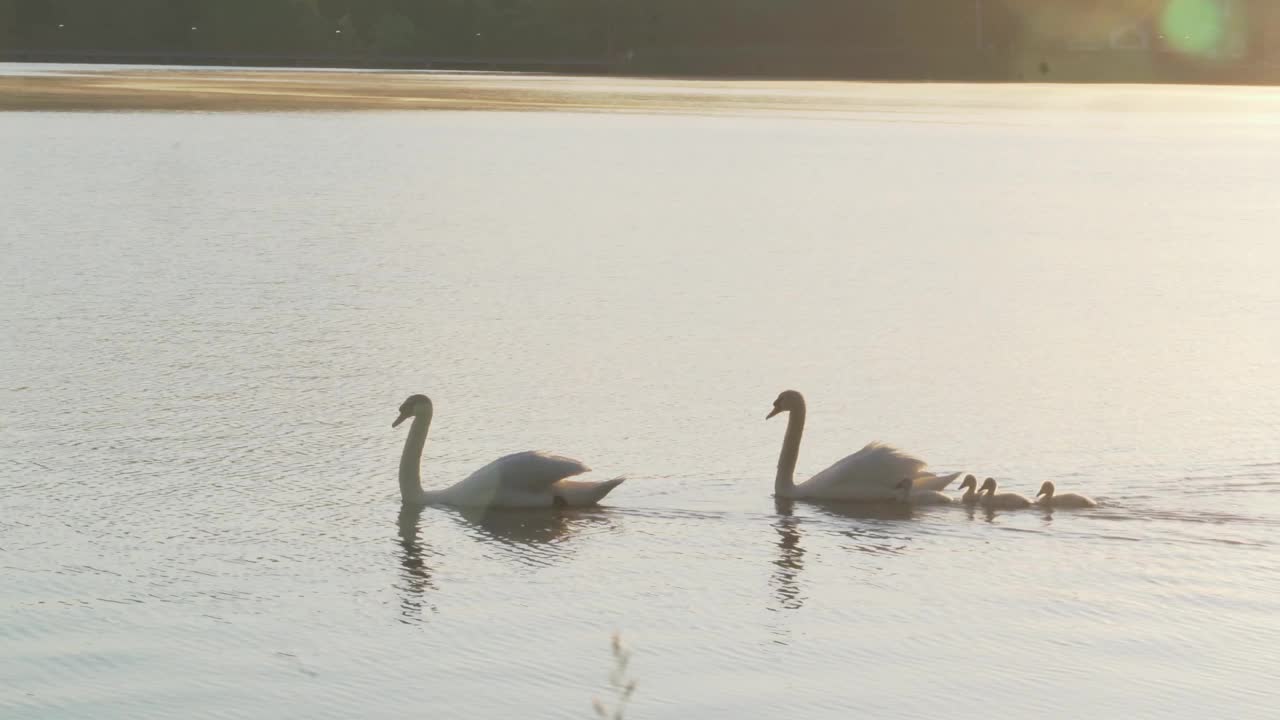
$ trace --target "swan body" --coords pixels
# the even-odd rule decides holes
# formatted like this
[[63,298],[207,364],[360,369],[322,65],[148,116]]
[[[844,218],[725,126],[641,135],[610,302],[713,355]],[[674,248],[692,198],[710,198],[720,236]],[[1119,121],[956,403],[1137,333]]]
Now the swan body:
[[979,498],[977,491],[977,485],[976,476],[969,474],[964,477],[959,489],[965,492],[958,498],[958,502],[967,505],[972,505],[978,502]]
[[913,491],[940,491],[961,474],[939,475],[926,471],[923,461],[885,444],[873,442],[799,484],[794,483],[794,474],[806,413],[805,400],[798,391],[788,390],[779,395],[766,419],[783,412],[790,413],[775,480],[775,497],[797,500],[864,501],[894,501],[900,496],[899,483],[905,478],[911,478]]
[[899,482],[899,501],[911,505],[934,505],[949,504],[953,502],[952,498],[941,491],[931,490],[913,490],[914,478],[905,478]]
[[422,488],[420,474],[421,456],[433,414],[433,405],[425,395],[412,395],[401,405],[399,418],[391,425],[395,427],[409,417],[413,417],[400,462],[399,475],[402,504],[409,506],[439,504],[463,507],[545,508],[549,507],[594,505],[624,481],[621,477],[602,482],[588,482],[569,479],[590,471],[588,467],[578,460],[538,451],[519,452],[502,457],[486,465],[450,487],[429,491]]
[[1037,505],[1048,508],[1090,508],[1097,507],[1097,502],[1087,496],[1071,493],[1057,494],[1054,483],[1050,481],[1045,481],[1037,494]]
[[1014,509],[1030,507],[1032,503],[1028,498],[1016,493],[996,493],[997,484],[993,478],[987,477],[979,491],[979,500],[984,507],[1004,509]]

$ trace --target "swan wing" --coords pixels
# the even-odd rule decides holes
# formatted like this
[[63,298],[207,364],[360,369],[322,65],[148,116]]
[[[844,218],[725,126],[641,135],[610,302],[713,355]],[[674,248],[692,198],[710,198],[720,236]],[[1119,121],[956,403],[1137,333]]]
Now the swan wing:
[[915,505],[928,505],[951,504],[954,500],[945,494],[937,491],[928,490],[926,491],[918,491],[912,492],[908,499],[909,503]]
[[[879,442],[872,442],[817,474],[797,487],[799,496],[843,500],[889,500],[897,497],[897,484],[907,477],[915,478],[922,475],[925,462],[893,447]],[[926,482],[916,488],[932,490],[942,488]]]
[[559,481],[588,472],[590,468],[578,460],[539,451],[524,451],[502,457],[479,469],[462,482],[468,486],[484,486],[510,493],[534,493],[547,492]]

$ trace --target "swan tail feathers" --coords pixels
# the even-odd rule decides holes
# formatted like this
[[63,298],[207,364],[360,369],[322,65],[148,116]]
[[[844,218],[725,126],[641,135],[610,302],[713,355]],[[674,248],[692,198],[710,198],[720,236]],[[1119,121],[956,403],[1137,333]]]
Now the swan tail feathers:
[[602,499],[604,497],[615,488],[622,484],[627,479],[623,476],[618,476],[602,482],[597,485],[597,487],[599,494],[596,500]]
[[603,482],[561,481],[554,486],[554,496],[566,506],[587,506],[596,504],[612,491],[616,487],[624,482],[625,478],[620,476]]
[[921,473],[914,478],[913,487],[918,490],[929,490],[940,491],[944,489],[952,482],[959,478],[963,473],[963,471],[944,475],[939,475],[932,473]]

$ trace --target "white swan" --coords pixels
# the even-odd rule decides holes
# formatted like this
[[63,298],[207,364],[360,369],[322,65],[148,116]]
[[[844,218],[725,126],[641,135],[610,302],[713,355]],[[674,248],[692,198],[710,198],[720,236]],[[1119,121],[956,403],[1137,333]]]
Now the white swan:
[[969,474],[964,477],[959,489],[964,491],[958,500],[959,502],[967,505],[971,505],[978,502],[977,485],[976,476]]
[[930,505],[949,504],[953,502],[951,497],[939,491],[933,490],[913,490],[914,479],[909,477],[901,480],[898,485],[899,491],[898,500],[903,503],[914,505]]
[[1073,493],[1056,494],[1054,482],[1050,481],[1045,481],[1037,494],[1037,504],[1043,507],[1054,508],[1088,508],[1097,507],[1097,502],[1088,497]]
[[994,508],[1012,509],[1029,507],[1033,504],[1028,498],[1016,493],[996,493],[997,485],[995,478],[987,477],[979,490],[979,500],[985,507]]
[[925,471],[923,461],[884,444],[873,442],[798,485],[793,481],[806,414],[804,397],[797,391],[787,390],[779,395],[765,419],[787,411],[789,416],[775,481],[775,497],[793,499],[852,501],[893,501],[899,496],[898,483],[905,477],[912,478],[914,490],[941,490],[961,473],[941,476]]
[[520,508],[593,505],[624,481],[621,477],[602,482],[583,482],[566,479],[590,471],[586,465],[577,460],[535,451],[520,452],[499,458],[452,486],[441,490],[425,491],[421,486],[420,466],[423,449],[433,414],[432,401],[424,395],[417,394],[409,397],[399,408],[399,415],[391,427],[396,427],[409,417],[413,417],[399,466],[399,480],[402,504],[409,505],[441,504],[464,507],[513,507]]

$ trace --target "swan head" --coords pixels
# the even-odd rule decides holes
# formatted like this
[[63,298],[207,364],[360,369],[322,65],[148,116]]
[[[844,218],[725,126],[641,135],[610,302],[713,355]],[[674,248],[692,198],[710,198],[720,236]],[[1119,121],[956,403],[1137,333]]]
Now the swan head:
[[421,394],[410,395],[399,408],[399,415],[392,425],[393,429],[410,417],[425,416],[430,417],[433,411],[432,401],[426,396]]
[[773,403],[773,407],[766,417],[768,419],[783,412],[789,412],[797,410],[803,410],[805,406],[803,397],[798,391],[790,390],[786,390],[781,393]]
[[971,474],[967,474],[964,478],[959,488],[962,491],[971,487],[976,493],[977,489],[977,481],[975,476]]
[[993,495],[996,492],[997,484],[993,477],[988,477],[983,482],[978,492],[990,491]]
[[1045,481],[1041,486],[1037,494],[1037,497],[1044,496],[1052,498],[1055,492],[1055,484],[1051,481]]

